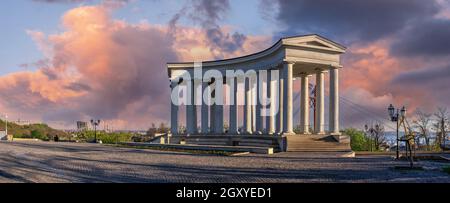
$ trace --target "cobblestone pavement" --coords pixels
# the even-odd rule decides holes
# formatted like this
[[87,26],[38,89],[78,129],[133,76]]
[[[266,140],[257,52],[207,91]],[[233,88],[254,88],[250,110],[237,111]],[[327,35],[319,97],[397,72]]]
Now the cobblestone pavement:
[[168,182],[193,182],[197,183],[210,182],[270,182],[411,182],[450,182],[450,176],[440,170],[446,164],[435,162],[420,162],[419,164],[425,167],[424,171],[403,171],[393,170],[394,166],[402,165],[407,166],[407,162],[395,162],[388,156],[359,156],[355,158],[336,158],[333,154],[297,153],[281,153],[273,155],[260,155],[224,156],[208,155],[113,147],[93,144],[38,142],[0,142],[0,182],[151,182],[163,183]]

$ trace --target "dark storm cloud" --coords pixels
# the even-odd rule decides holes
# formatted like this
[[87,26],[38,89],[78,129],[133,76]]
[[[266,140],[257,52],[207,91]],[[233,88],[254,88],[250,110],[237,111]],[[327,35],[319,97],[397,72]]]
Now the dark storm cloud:
[[233,52],[237,50],[241,47],[243,43],[246,39],[245,35],[235,32],[234,34],[224,33],[220,28],[219,22],[224,19],[224,15],[228,12],[230,8],[230,4],[228,0],[219,1],[203,0],[194,0],[193,2],[194,12],[189,15],[195,21],[199,22],[206,30],[208,38],[215,46],[220,47],[227,52]]
[[415,93],[420,92],[422,93],[421,96],[416,96],[412,99],[419,100],[426,100],[428,105],[422,107],[444,106],[448,106],[450,103],[450,91],[448,79],[450,78],[450,65],[446,66],[438,67],[428,67],[414,71],[407,72],[400,74],[393,79],[391,84],[394,89],[397,88],[403,89],[405,93],[415,95]]
[[384,0],[372,1],[350,0],[304,0],[300,1],[294,0],[278,0],[279,8],[279,13],[277,19],[287,26],[285,33],[293,34],[312,33],[324,34],[325,36],[340,37],[344,34],[346,39],[370,41],[379,39],[401,30],[410,21],[432,17],[439,9],[438,5],[433,1],[413,0]]
[[[230,4],[228,0],[215,1],[207,0],[191,0],[177,13],[173,16],[169,23],[169,26],[172,31],[176,30],[176,24],[182,16],[186,16],[195,23],[199,24],[206,32],[207,37],[214,49],[218,49],[224,52],[231,53],[238,50],[242,48],[242,46],[247,38],[245,35],[237,32],[231,33],[227,33],[221,28],[220,21],[222,21],[227,13],[230,9]],[[216,58],[222,58],[222,56],[216,56]]]
[[212,28],[214,29],[208,29],[207,32],[208,39],[215,45],[219,47],[221,47],[222,50],[226,52],[233,52],[239,49],[244,43],[246,39],[246,35],[235,32],[234,34],[225,33],[221,30],[217,28]]
[[393,84],[410,85],[422,85],[435,83],[440,81],[446,83],[448,83],[448,79],[450,78],[450,64],[449,66],[441,67],[434,67],[424,68],[419,70],[407,72],[400,74],[393,79],[392,82]]
[[74,82],[64,87],[67,89],[78,92],[85,91],[90,91],[91,89],[91,87],[89,85],[81,83]]
[[194,10],[194,12],[189,14],[190,17],[194,20],[201,23],[203,27],[218,27],[218,21],[219,21],[224,19],[224,15],[230,10],[230,4],[228,0],[210,1],[212,0],[192,0],[192,6]]
[[435,56],[450,56],[450,20],[443,20],[435,19],[426,21],[412,25],[412,27],[407,29],[398,36],[398,40],[395,41],[391,48],[391,53],[398,56],[428,56],[426,57]]

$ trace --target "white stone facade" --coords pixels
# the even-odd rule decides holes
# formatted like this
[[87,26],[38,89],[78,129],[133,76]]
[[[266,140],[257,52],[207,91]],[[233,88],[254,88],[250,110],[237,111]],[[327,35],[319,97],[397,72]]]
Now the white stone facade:
[[[301,134],[339,134],[339,81],[340,57],[345,51],[345,47],[318,35],[306,35],[300,36],[283,38],[270,48],[258,53],[237,58],[199,63],[167,63],[168,74],[172,89],[171,122],[171,134],[179,134],[179,91],[183,88],[194,96],[185,95],[184,101],[190,101],[186,104],[186,133],[191,135],[196,134],[225,134],[236,135],[240,134],[289,135],[294,134],[293,111],[294,104],[300,106],[300,128]],[[315,74],[316,91],[315,96],[315,113],[313,121],[314,125],[310,126],[309,78]],[[329,77],[329,118],[328,129],[325,129],[325,87],[326,73]],[[300,104],[293,103],[293,79],[301,79]],[[227,86],[228,92],[236,93],[241,90],[243,94],[228,94],[232,96],[225,96],[223,84]],[[224,129],[224,114],[229,116],[228,131]],[[231,103],[226,113],[223,103],[226,100]],[[210,105],[206,101],[218,103]],[[261,103],[265,98],[268,104]],[[229,71],[235,72],[231,77]],[[244,108],[237,108],[242,104]],[[197,122],[199,118],[199,127]]]

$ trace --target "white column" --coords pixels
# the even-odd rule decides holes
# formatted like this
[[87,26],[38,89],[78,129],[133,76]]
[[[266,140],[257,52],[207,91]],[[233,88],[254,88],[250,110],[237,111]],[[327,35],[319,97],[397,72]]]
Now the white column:
[[275,106],[276,104],[276,100],[279,99],[275,97],[277,94],[276,95],[276,91],[279,91],[275,88],[277,87],[277,83],[276,78],[273,77],[271,73],[270,75],[270,80],[268,80],[268,86],[270,98],[270,110],[269,123],[267,129],[268,127],[268,134],[273,134],[276,132],[275,127],[276,127],[275,120],[276,122],[275,115],[275,110],[279,108]]
[[[209,108],[208,104],[204,101],[202,101],[201,110],[201,132],[202,134],[206,134],[208,133],[209,125],[208,127],[209,122],[208,115]],[[205,90],[207,89],[208,85],[208,83],[206,82],[202,82],[202,93],[205,94]]]
[[252,133],[256,133],[256,89],[257,81],[252,81],[251,96],[251,114],[252,120],[251,118],[252,124]]
[[195,84],[194,80],[189,80],[191,81],[186,81],[187,89],[187,98],[189,99],[190,103],[186,105],[186,129],[188,134],[196,134],[197,132],[197,121],[195,99]]
[[255,112],[256,122],[255,127],[256,134],[262,134],[263,130],[263,120],[261,114],[261,109],[262,107],[260,99],[262,92],[262,85],[259,72],[257,72],[256,83],[257,85],[255,89],[255,102],[256,100],[255,108]]
[[[174,102],[176,103],[179,101],[172,101],[172,97],[171,99],[171,132],[173,135],[177,135],[178,133],[178,105],[175,105]],[[172,92],[177,85],[178,85],[178,81],[171,81],[171,86],[170,84],[171,90]],[[175,97],[174,100],[179,98]],[[177,95],[178,97],[178,94]]]
[[245,133],[248,134],[252,134],[252,111],[251,102],[252,94],[251,87],[251,83],[250,79],[246,79],[245,82],[245,98],[244,117],[244,125]]
[[315,124],[314,128],[316,134],[324,134],[324,71],[320,70],[316,73],[316,85],[315,92],[316,90],[315,101]]
[[[216,116],[215,118],[216,112],[216,105],[212,103],[210,106],[210,116],[209,114],[210,118],[209,131],[210,134],[214,134],[215,132],[215,128],[216,124],[215,126]],[[214,95],[214,90],[213,93]]]
[[286,62],[284,63],[285,69],[285,73],[286,73],[284,82],[286,86],[285,90],[286,96],[286,107],[285,111],[286,113],[285,119],[286,117],[285,125],[284,134],[294,134],[293,129],[293,67],[294,63],[290,62]]
[[213,83],[211,80],[210,85],[211,90],[212,88],[211,95],[211,104],[209,108],[210,108],[210,117],[209,132],[210,134],[214,134],[215,133],[215,129],[216,123],[215,125],[216,119],[216,115],[215,92],[215,80]]
[[[270,104],[264,106],[265,111],[264,113],[265,115],[264,120],[265,124],[263,132],[265,134],[269,134],[270,129]],[[270,70],[267,70],[267,76],[265,86],[265,98],[266,100],[270,98]],[[264,84],[263,85],[264,87]]]
[[329,124],[330,128],[329,130],[331,134],[339,134],[339,84],[338,77],[339,79],[338,68],[336,67],[332,67],[330,71],[330,111]]
[[216,105],[216,117],[215,126],[216,124],[215,131],[216,129],[215,133],[220,134],[218,135],[223,134],[224,130],[223,125],[224,124],[223,119],[223,105]]
[[284,87],[285,75],[284,66],[283,66],[280,71],[279,88],[279,95],[278,99],[279,101],[278,106],[279,104],[278,120],[276,128],[277,128],[277,133],[281,134],[283,133],[284,115]]
[[[223,100],[221,101],[217,100],[221,98],[223,99],[223,95],[218,95],[224,93],[220,91],[215,91],[215,98],[218,103],[216,106],[215,113],[215,133],[221,135],[219,134],[223,134],[224,129],[223,128]],[[221,78],[216,78],[215,82],[216,86],[216,88],[220,88],[219,85],[222,85],[223,87],[223,79]]]
[[237,115],[238,105],[237,94],[238,90],[237,87],[238,85],[237,78],[233,78],[229,80],[230,82],[230,84],[229,85],[232,98],[230,98],[232,103],[230,106],[229,119],[230,121],[228,134],[235,135],[239,134],[238,129],[238,113]]
[[307,74],[303,74],[305,75],[301,75],[301,101],[300,107],[301,107],[300,111],[301,115],[300,120],[300,130],[302,134],[309,134],[309,86],[309,79]]

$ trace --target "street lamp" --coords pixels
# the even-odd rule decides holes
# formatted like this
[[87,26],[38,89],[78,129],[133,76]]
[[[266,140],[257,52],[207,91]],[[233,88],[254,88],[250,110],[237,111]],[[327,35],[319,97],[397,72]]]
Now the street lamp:
[[8,120],[8,116],[9,115],[5,114],[5,132],[7,137],[8,135],[8,124],[7,126]]
[[396,122],[396,144],[397,142],[396,151],[396,158],[399,159],[399,124],[400,118],[401,118],[405,117],[406,113],[406,109],[404,105],[401,109],[402,110],[396,109],[391,103],[388,108],[388,112],[392,122]]
[[94,142],[97,143],[97,138],[96,129],[98,125],[99,125],[101,121],[99,120],[94,121],[92,118],[90,122],[91,122],[91,123],[94,127]]
[[371,153],[373,151],[372,146],[373,146],[372,141],[372,132],[369,131],[369,128],[367,124],[366,123],[364,127],[366,136],[370,136],[369,139],[370,149]]

